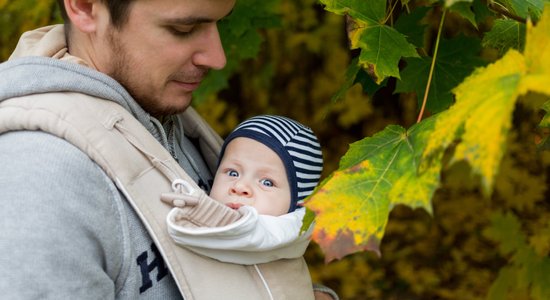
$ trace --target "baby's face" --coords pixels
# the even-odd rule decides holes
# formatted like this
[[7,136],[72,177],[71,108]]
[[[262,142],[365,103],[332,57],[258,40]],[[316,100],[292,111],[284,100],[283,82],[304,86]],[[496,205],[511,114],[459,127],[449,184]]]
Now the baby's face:
[[290,206],[290,188],[283,162],[275,152],[263,144],[250,138],[238,137],[231,141],[226,147],[224,156],[216,173],[210,196],[214,199],[231,206],[247,205],[255,207],[260,214],[276,216],[286,214]]

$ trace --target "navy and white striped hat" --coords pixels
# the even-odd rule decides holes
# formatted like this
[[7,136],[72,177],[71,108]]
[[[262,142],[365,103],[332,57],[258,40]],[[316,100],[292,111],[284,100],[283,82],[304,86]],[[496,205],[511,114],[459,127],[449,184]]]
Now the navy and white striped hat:
[[262,115],[248,119],[235,128],[225,140],[221,150],[220,159],[223,157],[225,149],[229,142],[238,137],[245,137],[253,139],[262,143],[277,153],[285,166],[287,175],[291,189],[291,202],[289,212],[293,211],[302,204],[305,198],[310,195],[320,180],[323,165],[323,161],[321,148],[317,138],[311,129],[291,119],[285,117],[272,115]]

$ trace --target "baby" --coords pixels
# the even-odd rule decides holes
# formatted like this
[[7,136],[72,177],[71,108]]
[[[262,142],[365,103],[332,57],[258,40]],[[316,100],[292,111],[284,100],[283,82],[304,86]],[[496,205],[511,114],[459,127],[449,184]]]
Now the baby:
[[193,227],[181,224],[176,216],[178,208],[173,209],[167,218],[168,230],[177,243],[203,255],[225,262],[244,264],[263,263],[283,258],[293,258],[302,256],[309,242],[310,230],[300,234],[305,208],[302,207],[303,200],[312,193],[319,181],[323,164],[321,148],[317,139],[311,129],[291,119],[279,116],[265,115],[252,118],[240,124],[226,139],[222,147],[218,169],[216,173],[210,197],[240,212],[243,216],[228,225],[213,227]]

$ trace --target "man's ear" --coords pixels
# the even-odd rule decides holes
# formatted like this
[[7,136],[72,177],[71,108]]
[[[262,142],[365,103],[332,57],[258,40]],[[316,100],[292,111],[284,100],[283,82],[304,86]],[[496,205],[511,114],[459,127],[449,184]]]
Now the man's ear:
[[97,26],[97,22],[94,7],[100,1],[92,0],[64,0],[65,8],[67,15],[71,21],[71,25],[77,28],[83,32],[90,33],[95,31]]

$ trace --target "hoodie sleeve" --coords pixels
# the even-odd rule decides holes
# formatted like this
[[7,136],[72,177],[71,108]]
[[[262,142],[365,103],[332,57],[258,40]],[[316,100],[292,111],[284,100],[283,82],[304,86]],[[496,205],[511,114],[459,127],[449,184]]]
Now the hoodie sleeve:
[[45,133],[24,131],[7,133],[0,136],[0,206],[0,227],[2,231],[0,239],[0,264],[4,271],[0,286],[0,290],[6,299],[115,299],[117,278],[122,269],[124,254],[121,211],[112,198],[119,196],[114,186],[99,168],[82,152],[63,140]]

